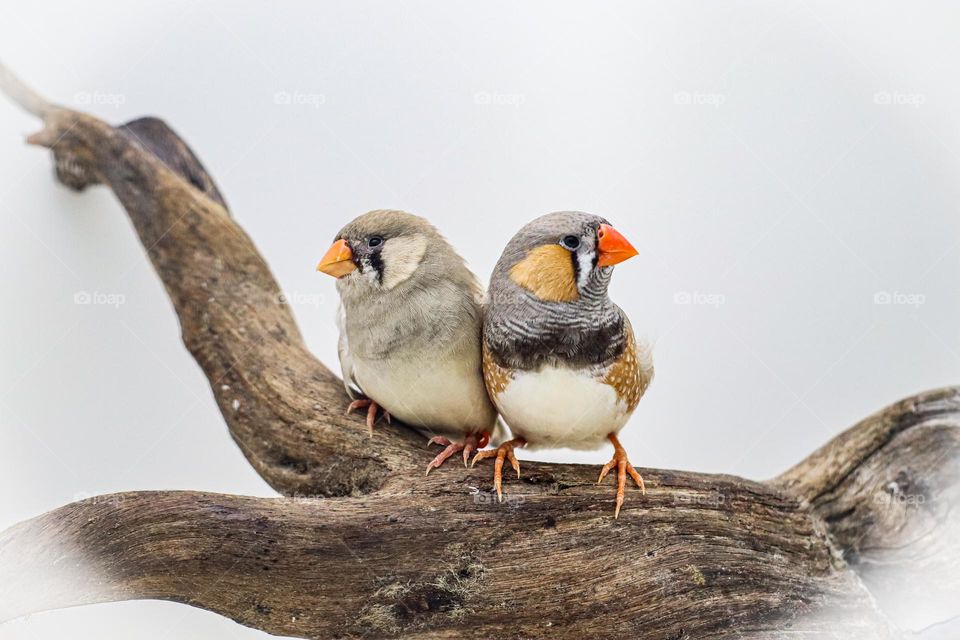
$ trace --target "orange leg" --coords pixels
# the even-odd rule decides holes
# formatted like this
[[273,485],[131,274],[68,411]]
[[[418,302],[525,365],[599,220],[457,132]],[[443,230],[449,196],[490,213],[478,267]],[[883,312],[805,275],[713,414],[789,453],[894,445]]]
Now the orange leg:
[[614,455],[610,462],[604,465],[599,475],[598,484],[603,481],[610,470],[615,466],[617,467],[617,490],[616,495],[615,518],[617,519],[624,500],[626,477],[628,473],[645,496],[645,483],[640,475],[629,462],[626,453],[615,434],[609,434],[608,438],[614,446]]
[[470,453],[484,446],[489,442],[490,434],[484,433],[473,433],[466,436],[463,443],[455,443],[442,436],[434,436],[428,442],[428,447],[433,444],[438,444],[445,447],[427,466],[426,472],[427,476],[433,468],[439,468],[449,457],[461,450],[464,464],[466,468]]
[[377,420],[377,413],[379,409],[389,425],[391,422],[391,415],[384,409],[371,399],[364,398],[351,402],[346,411],[346,415],[350,415],[354,410],[367,407],[366,423],[369,429],[372,438],[374,426]]
[[479,451],[473,459],[471,466],[476,464],[479,461],[487,458],[496,457],[494,472],[494,487],[497,493],[499,502],[502,502],[502,472],[505,458],[509,458],[511,465],[516,472],[519,479],[520,475],[520,467],[513,448],[526,446],[526,441],[522,438],[518,437],[503,443],[495,449]]

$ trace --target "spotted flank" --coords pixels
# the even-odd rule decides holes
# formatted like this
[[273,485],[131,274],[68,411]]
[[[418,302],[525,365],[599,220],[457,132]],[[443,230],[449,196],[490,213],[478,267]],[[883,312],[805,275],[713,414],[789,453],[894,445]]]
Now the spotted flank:
[[626,339],[626,346],[621,356],[606,369],[602,381],[615,389],[618,398],[626,405],[628,412],[633,411],[653,378],[653,363],[649,345],[645,344],[638,346],[632,329],[629,325],[625,327]]
[[482,359],[484,380],[488,393],[493,400],[505,390],[512,376],[511,371],[508,369],[499,365],[494,358],[485,340],[483,344]]

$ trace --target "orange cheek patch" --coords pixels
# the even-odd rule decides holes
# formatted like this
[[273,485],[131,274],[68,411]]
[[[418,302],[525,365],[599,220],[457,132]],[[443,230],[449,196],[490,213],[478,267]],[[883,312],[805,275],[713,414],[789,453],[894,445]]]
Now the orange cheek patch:
[[579,296],[576,286],[573,260],[571,252],[556,244],[538,246],[530,251],[525,258],[511,269],[510,276],[514,283],[532,292],[541,300],[555,302],[568,302],[577,300]]

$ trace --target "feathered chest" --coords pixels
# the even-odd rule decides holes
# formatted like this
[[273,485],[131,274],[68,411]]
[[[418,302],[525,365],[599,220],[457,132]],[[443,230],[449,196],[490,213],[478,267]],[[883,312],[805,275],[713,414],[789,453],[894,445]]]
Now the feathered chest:
[[[541,362],[529,367],[511,365],[517,360],[517,354],[507,354],[499,353],[496,346],[490,343],[485,337],[483,347],[483,364],[485,384],[493,400],[505,392],[510,384],[520,376],[534,375],[546,368],[568,370],[573,375],[608,387],[613,390],[618,402],[622,403],[628,414],[634,410],[653,377],[653,364],[651,351],[645,344],[639,349],[630,324],[620,324],[619,352],[612,358],[603,359],[599,362],[581,364],[562,360],[554,351],[553,362],[546,364]],[[607,351],[599,346],[593,353],[593,360],[599,360]],[[588,354],[584,354],[584,359],[589,360]]]
[[523,300],[514,303],[496,305],[489,310],[484,322],[484,337],[497,361],[511,368],[529,370],[552,364],[579,367],[601,366],[614,362],[626,348],[627,322],[621,310],[611,302],[590,306],[588,301],[558,305]]
[[406,358],[413,354],[423,355],[448,350],[454,346],[477,339],[480,332],[480,309],[469,292],[435,287],[432,291],[414,290],[402,295],[390,294],[363,301],[343,300],[344,313],[341,324],[341,330],[349,344],[354,357],[374,361],[392,358]]

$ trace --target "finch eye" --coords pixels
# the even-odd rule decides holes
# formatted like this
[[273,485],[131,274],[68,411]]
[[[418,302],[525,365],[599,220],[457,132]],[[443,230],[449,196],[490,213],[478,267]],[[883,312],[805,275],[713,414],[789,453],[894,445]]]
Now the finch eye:
[[383,238],[379,236],[374,236],[368,239],[368,247],[373,248],[380,246],[383,242]]
[[562,245],[566,248],[572,250],[579,248],[581,242],[579,237],[572,235],[566,235],[561,241]]

